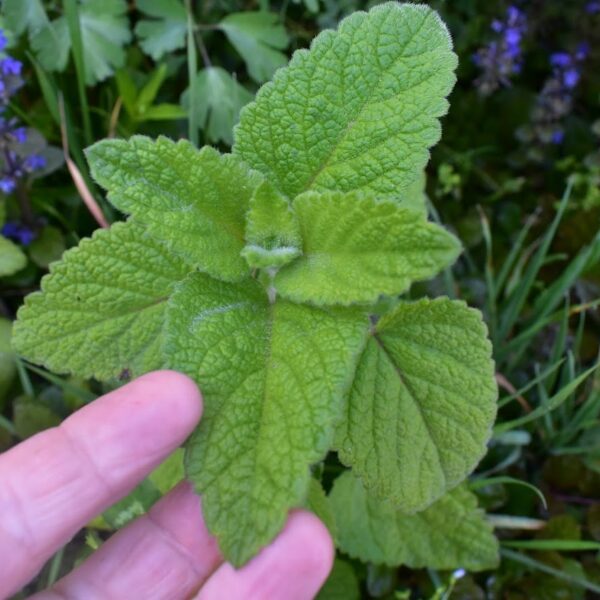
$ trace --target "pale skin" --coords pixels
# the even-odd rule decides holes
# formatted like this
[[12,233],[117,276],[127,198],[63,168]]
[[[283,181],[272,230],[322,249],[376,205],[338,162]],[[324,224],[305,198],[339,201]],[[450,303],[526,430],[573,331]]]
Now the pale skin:
[[[39,434],[0,455],[0,599],[8,598],[33,578],[47,560],[95,516],[124,496],[188,437],[201,417],[203,399],[191,379],[171,371],[158,371],[144,376],[82,408],[57,427]],[[332,542],[326,529],[316,517],[306,511],[293,511],[279,536],[241,569],[235,570],[223,559],[201,516],[201,500],[184,481],[156,504],[148,513],[122,529],[80,566],[49,589],[33,597],[37,600],[116,600],[136,598],[147,600],[197,599],[202,600],[309,600],[314,598],[330,571],[334,553]]]

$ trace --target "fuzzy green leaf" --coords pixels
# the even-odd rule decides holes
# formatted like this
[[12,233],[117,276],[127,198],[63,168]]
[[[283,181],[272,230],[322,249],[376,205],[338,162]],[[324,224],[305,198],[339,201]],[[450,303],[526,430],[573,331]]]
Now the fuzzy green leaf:
[[225,33],[229,40],[239,53],[246,63],[250,76],[256,81],[260,83],[268,80],[278,68],[283,67],[287,62],[287,56],[280,51],[288,46],[288,38],[284,26],[280,23],[278,14],[269,12],[244,12],[228,14],[218,25]]
[[293,260],[301,254],[301,246],[302,242],[298,222],[288,200],[267,182],[263,182],[256,190],[250,202],[250,209],[247,216],[246,231],[246,240],[247,244],[242,253],[250,266],[254,268],[274,268],[283,266]]
[[187,261],[214,276],[226,280],[240,280],[250,271],[240,253],[244,245],[245,216],[252,193],[261,180],[259,175],[248,170],[237,157],[220,155],[216,150],[206,147],[199,151],[186,140],[176,142],[160,136],[155,142],[144,136],[135,136],[127,140],[105,140],[97,143],[86,151],[94,177],[108,192],[108,199],[119,209],[132,215],[135,220],[143,223],[151,235],[167,243],[170,249]]
[[494,366],[486,328],[478,311],[469,308],[462,302],[441,298],[433,301],[426,299],[411,303],[403,303],[379,321],[360,358],[350,393],[344,421],[339,426],[336,441],[340,459],[354,471],[375,494],[392,500],[397,507],[407,512],[422,510],[466,477],[485,453],[496,411],[497,390],[494,377]]
[[9,276],[19,271],[25,267],[27,263],[27,258],[20,248],[10,240],[0,235],[0,277]]
[[134,222],[114,224],[109,230],[98,230],[91,239],[83,240],[78,247],[65,253],[62,261],[51,266],[51,274],[43,278],[41,292],[29,295],[18,314],[13,340],[16,350],[33,362],[42,364],[59,373],[69,372],[82,377],[94,377],[105,380],[125,372],[133,376],[165,366],[160,346],[162,340],[165,305],[175,283],[184,278],[189,270],[181,260],[167,252],[164,246],[151,238]]
[[302,257],[280,270],[275,279],[275,287],[282,296],[295,301],[319,304],[349,304],[355,302],[372,303],[382,294],[393,295],[402,293],[415,281],[428,279],[453,262],[460,252],[460,245],[456,238],[437,225],[427,222],[421,214],[388,200],[379,201],[359,193],[308,192],[296,198],[293,205],[299,221],[303,242]]
[[439,117],[446,113],[448,104],[445,98],[454,85],[457,60],[447,30],[435,12],[423,4],[403,4],[389,2],[372,9],[369,13],[359,12],[342,21],[337,31],[324,31],[313,41],[310,51],[302,50],[295,53],[288,67],[277,72],[273,81],[260,89],[255,102],[242,111],[239,125],[236,129],[234,151],[254,168],[264,173],[279,190],[291,197],[308,190],[367,191],[398,199],[419,176],[428,160],[428,149],[440,139]]
[[159,60],[165,54],[184,47],[187,22],[187,16],[185,8],[179,0],[137,0],[137,7],[142,13],[154,18],[150,19],[142,19],[136,24],[135,33],[140,39],[140,46],[144,52],[155,60]]
[[181,103],[188,110],[196,111],[196,121],[205,134],[206,140],[214,142],[222,141],[231,146],[233,139],[233,128],[238,121],[241,108],[253,99],[253,95],[235,80],[230,73],[220,67],[208,67],[199,72],[194,81],[197,102],[195,106],[189,106],[189,89],[182,94]]
[[425,567],[446,570],[461,568],[477,571],[493,568],[498,564],[498,542],[494,535],[492,526],[486,522],[483,511],[477,507],[477,498],[464,486],[456,488],[425,510],[416,514],[406,514],[399,511],[391,504],[370,496],[357,478],[348,471],[336,480],[330,496],[336,518],[338,533],[338,547],[344,552],[355,558],[371,563],[388,565],[392,567],[403,565],[416,569]]
[[331,444],[334,424],[342,410],[342,397],[349,385],[357,356],[362,348],[368,326],[366,315],[356,310],[321,310],[281,301],[269,305],[265,290],[251,278],[240,284],[225,283],[201,274],[193,274],[182,284],[169,302],[166,351],[171,365],[189,375],[201,385],[205,404],[203,420],[187,447],[186,473],[203,497],[203,510],[209,529],[218,539],[225,556],[236,565],[242,564],[273,538],[283,525],[289,508],[305,502],[310,480],[309,465],[322,459]]

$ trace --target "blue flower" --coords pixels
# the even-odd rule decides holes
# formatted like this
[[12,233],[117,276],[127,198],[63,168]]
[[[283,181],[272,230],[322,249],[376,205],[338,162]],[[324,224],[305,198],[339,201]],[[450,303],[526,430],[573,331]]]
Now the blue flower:
[[24,160],[24,168],[28,171],[32,171],[42,169],[46,166],[46,160],[43,156],[39,155],[31,155]]
[[1,231],[2,235],[14,241],[18,242],[24,246],[28,246],[37,237],[33,230],[26,226],[16,222],[8,222],[3,227]]
[[586,4],[585,9],[588,14],[595,14],[600,13],[600,1],[591,1]]
[[0,28],[0,51],[2,51],[7,47],[8,41],[3,31]]
[[14,179],[9,177],[4,177],[0,178],[0,190],[5,194],[10,194],[14,191],[16,187],[16,183]]
[[566,67],[572,65],[572,59],[571,55],[565,52],[557,52],[550,55],[550,64],[554,67]]
[[0,60],[0,69],[4,75],[15,75],[17,76],[21,74],[22,66],[23,66],[21,62],[9,56],[8,56]]

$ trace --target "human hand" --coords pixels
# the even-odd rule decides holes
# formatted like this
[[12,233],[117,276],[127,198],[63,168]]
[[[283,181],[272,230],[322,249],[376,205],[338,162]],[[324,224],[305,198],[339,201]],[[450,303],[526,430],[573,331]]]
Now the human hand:
[[[145,376],[101,398],[72,415],[58,427],[39,434],[0,455],[0,599],[20,590],[42,567],[46,560],[78,532],[88,521],[121,498],[183,442],[195,427],[201,415],[201,397],[194,383],[185,376],[169,371],[158,371]],[[202,521],[200,499],[185,481],[159,501],[150,511],[114,535],[82,565],[50,588],[34,597],[38,600],[153,599],[246,600],[307,600],[314,597],[327,576],[333,560],[333,546],[327,531],[317,518],[304,511],[293,511],[278,538],[241,569],[235,570],[221,558],[217,545]]]

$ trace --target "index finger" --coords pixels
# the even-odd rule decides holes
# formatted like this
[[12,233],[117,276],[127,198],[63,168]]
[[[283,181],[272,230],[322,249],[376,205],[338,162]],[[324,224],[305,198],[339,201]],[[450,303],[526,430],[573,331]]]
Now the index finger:
[[160,371],[146,375],[90,404],[67,419],[58,427],[44,432],[0,455],[0,555],[2,559],[2,575],[0,579],[0,598],[10,595],[37,573],[47,559],[93,517],[128,493],[147,474],[184,441],[194,428],[201,415],[201,398],[195,384],[185,376],[171,371]]

